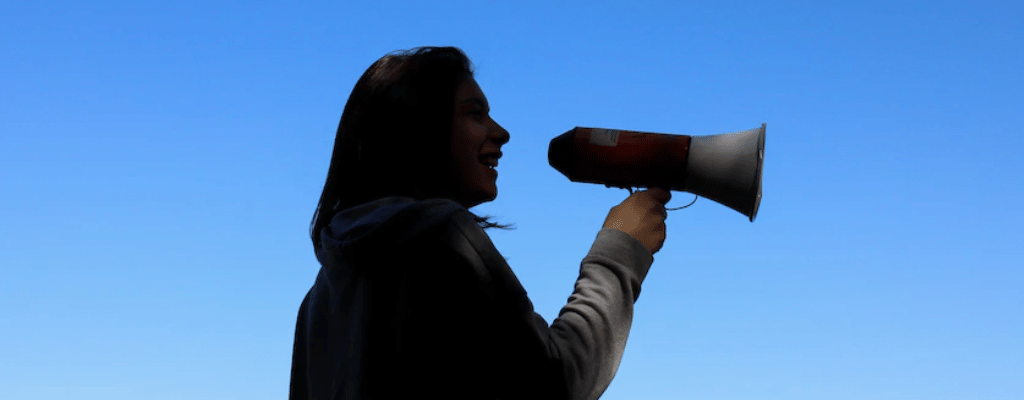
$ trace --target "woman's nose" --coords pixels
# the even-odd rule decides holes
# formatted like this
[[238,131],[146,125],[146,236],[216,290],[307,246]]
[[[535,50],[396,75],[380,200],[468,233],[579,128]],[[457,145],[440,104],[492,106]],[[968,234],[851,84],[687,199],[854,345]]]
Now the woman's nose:
[[494,131],[495,135],[498,139],[500,144],[505,144],[510,140],[510,136],[509,132],[496,122],[495,124],[496,129]]

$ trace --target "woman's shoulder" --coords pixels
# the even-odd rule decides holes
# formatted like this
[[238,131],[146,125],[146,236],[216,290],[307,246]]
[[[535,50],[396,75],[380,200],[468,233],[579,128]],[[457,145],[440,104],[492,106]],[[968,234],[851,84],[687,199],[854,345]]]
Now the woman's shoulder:
[[460,226],[462,230],[469,229],[463,221],[472,220],[472,214],[457,202],[442,198],[419,200],[411,198],[394,196],[380,199],[341,211],[333,217],[329,226],[321,233],[323,250],[346,250],[351,254],[358,252],[378,252],[385,248],[395,249],[410,241],[418,242],[428,239],[443,239],[436,237],[441,231],[449,231],[452,224]]

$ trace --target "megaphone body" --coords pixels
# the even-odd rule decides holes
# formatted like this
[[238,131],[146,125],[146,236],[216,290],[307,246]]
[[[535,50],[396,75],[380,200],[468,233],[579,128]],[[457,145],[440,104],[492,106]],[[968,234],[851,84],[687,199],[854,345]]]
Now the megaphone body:
[[630,188],[635,187],[659,187],[672,190],[689,192],[712,200],[744,214],[753,222],[757,214],[761,197],[761,186],[766,124],[759,128],[727,134],[695,136],[595,128],[577,127],[551,140],[548,155],[550,165],[574,182],[604,184],[608,187]]

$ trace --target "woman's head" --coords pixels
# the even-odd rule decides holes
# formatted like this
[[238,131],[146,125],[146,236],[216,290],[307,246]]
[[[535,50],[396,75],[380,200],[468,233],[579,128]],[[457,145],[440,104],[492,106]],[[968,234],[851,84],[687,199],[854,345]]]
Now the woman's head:
[[[372,64],[358,80],[345,106],[337,131],[327,179],[311,225],[311,235],[315,246],[319,248],[319,232],[338,211],[386,196],[404,196],[418,199],[447,198],[458,201],[468,208],[494,199],[497,189],[482,184],[477,173],[482,164],[467,165],[472,146],[482,153],[495,152],[508,140],[508,133],[486,115],[486,101],[474,80],[471,61],[460,49],[453,47],[421,47],[389,53]],[[483,101],[482,119],[476,119],[477,108],[466,104],[456,105],[457,94],[467,94],[464,98],[474,97]],[[485,227],[505,227],[478,217]]]
[[451,133],[451,153],[456,166],[453,178],[455,185],[454,199],[467,208],[495,199],[497,195],[497,171],[489,167],[485,162],[496,162],[501,155],[500,147],[509,141],[509,133],[489,116],[490,107],[487,99],[475,80],[471,77],[459,83],[456,91]]

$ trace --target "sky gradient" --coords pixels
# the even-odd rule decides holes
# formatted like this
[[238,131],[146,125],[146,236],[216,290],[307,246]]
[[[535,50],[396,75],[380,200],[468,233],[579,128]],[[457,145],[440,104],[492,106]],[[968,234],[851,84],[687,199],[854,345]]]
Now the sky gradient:
[[[251,2],[104,1],[92,6],[79,2],[7,1],[0,14],[0,245],[0,399],[286,399],[297,308],[319,270],[307,231],[327,172],[337,121],[355,82],[369,64],[390,51],[426,45],[459,46],[472,58],[493,117],[512,134],[499,167],[498,199],[472,209],[518,229],[487,231],[549,324],[570,296],[578,270],[609,210],[628,196],[627,190],[570,182],[546,163],[549,140],[576,126],[694,135],[725,133],[767,125],[762,204],[756,221],[704,198],[685,210],[669,212],[666,241],[643,285],[624,358],[603,399],[1008,399],[1024,398],[1024,137],[1024,4],[1010,1],[868,1],[854,2],[483,2],[453,1]],[[668,208],[686,205],[694,195],[675,191]]]

